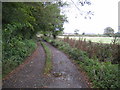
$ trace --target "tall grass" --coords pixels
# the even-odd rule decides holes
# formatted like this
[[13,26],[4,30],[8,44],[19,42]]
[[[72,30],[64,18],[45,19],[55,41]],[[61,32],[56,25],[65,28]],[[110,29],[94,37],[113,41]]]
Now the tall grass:
[[119,60],[120,54],[119,55],[120,51],[120,45],[114,42],[115,43],[108,44],[98,43],[94,43],[90,41],[89,42],[85,40],[87,39],[82,40],[82,39],[77,40],[66,38],[64,38],[63,41],[69,43],[70,46],[74,48],[77,48],[83,51],[87,52],[87,53],[89,56],[89,58],[96,58],[100,60],[98,61],[105,62],[109,61],[115,64],[119,62],[120,58]]

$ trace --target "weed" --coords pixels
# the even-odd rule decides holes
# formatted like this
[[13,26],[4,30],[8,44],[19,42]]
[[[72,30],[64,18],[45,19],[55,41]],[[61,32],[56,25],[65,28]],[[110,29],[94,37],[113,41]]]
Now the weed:
[[68,43],[71,47],[80,49],[81,50],[87,52],[87,53],[90,59],[91,58],[97,57],[99,60],[99,61],[104,62],[108,62],[109,61],[115,64],[118,64],[119,60],[118,58],[119,54],[118,50],[120,49],[120,45],[116,43],[112,44],[106,44],[98,43],[94,43],[90,41],[89,42],[85,40],[87,39],[81,40],[83,39],[75,40],[67,38],[64,38],[63,41]]

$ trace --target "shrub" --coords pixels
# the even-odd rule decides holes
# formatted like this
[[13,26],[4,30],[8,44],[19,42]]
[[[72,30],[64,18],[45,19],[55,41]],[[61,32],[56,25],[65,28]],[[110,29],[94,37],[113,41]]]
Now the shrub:
[[3,71],[2,74],[3,72],[3,77],[13,70],[14,69],[23,62],[26,57],[30,55],[33,50],[35,50],[36,46],[36,45],[35,41],[31,40],[18,40],[17,38],[13,38],[13,40],[12,38],[9,44],[5,44],[3,50],[3,58],[2,62],[3,68],[2,66]]

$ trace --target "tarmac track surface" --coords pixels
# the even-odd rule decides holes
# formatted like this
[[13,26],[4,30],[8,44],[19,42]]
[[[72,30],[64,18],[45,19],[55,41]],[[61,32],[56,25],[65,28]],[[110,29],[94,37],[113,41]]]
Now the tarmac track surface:
[[3,83],[2,88],[89,88],[88,84],[86,82],[83,77],[84,77],[81,73],[77,68],[65,54],[57,49],[51,45],[47,43],[45,44],[49,47],[52,54],[52,60],[53,68],[49,76],[48,74],[47,76],[43,74],[44,67],[45,63],[45,53],[43,47],[39,44],[38,43],[38,47],[32,55],[28,58],[27,62],[25,62],[16,69],[5,79],[3,79]]

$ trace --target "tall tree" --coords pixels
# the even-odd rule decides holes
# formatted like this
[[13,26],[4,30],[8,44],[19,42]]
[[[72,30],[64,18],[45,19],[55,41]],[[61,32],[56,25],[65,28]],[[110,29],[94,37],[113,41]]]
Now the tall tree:
[[115,30],[110,27],[106,27],[104,30],[104,34],[109,36],[113,36],[114,32],[114,31]]

